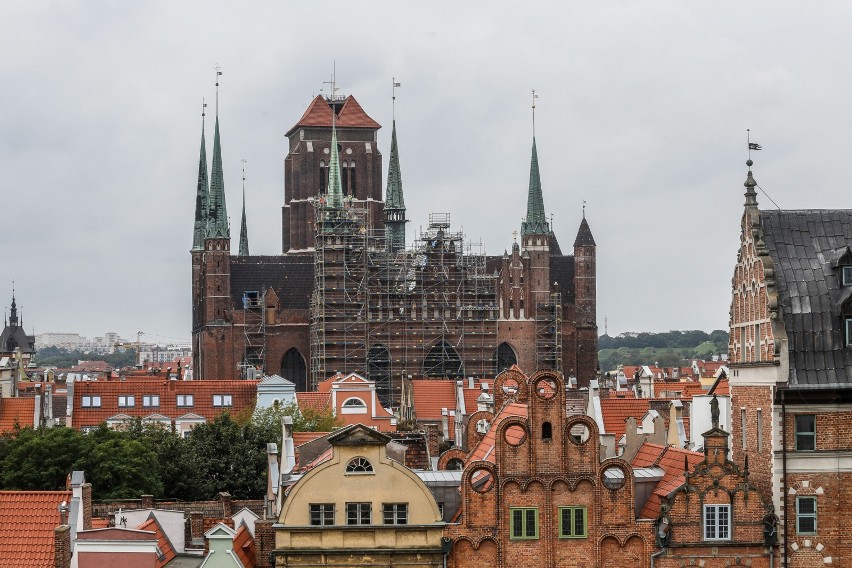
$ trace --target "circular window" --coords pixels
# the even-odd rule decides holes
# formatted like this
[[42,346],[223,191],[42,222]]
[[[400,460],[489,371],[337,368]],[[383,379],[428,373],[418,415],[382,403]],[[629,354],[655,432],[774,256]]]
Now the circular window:
[[512,446],[518,446],[524,443],[526,439],[526,430],[521,426],[517,424],[513,424],[504,431],[504,438],[507,443]]
[[557,384],[555,380],[551,378],[541,378],[535,384],[535,391],[540,398],[547,400],[553,399],[556,395],[557,391]]
[[329,148],[324,148],[323,152],[326,154],[329,154],[330,152]]
[[486,493],[494,486],[494,477],[491,471],[484,468],[479,468],[474,470],[470,477],[470,484],[473,490],[479,493]]
[[569,436],[571,441],[576,444],[584,444],[590,439],[590,431],[587,425],[581,422],[576,422],[569,426]]
[[518,393],[519,388],[519,384],[517,380],[511,377],[506,379],[503,383],[502,389],[504,394],[513,395]]
[[606,468],[603,472],[602,477],[602,481],[605,487],[611,490],[617,490],[622,488],[625,483],[625,475],[624,471],[621,467],[612,465]]
[[345,152],[347,155],[351,155],[353,152],[352,148],[350,147],[351,148],[346,148]]

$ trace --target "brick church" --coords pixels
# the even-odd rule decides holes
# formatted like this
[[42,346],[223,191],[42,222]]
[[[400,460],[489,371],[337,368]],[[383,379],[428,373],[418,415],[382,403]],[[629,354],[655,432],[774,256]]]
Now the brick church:
[[564,254],[545,212],[536,147],[533,139],[527,209],[518,241],[504,255],[488,256],[451,225],[449,214],[430,213],[428,225],[414,236],[406,235],[407,212],[405,206],[395,123],[392,130],[387,183],[382,187],[382,156],[378,148],[378,125],[352,96],[316,97],[287,133],[281,255],[259,256],[249,255],[244,195],[239,247],[234,255],[226,209],[218,115],[215,124],[212,164],[208,174],[205,138],[202,127],[192,258],[192,323],[194,374],[199,379],[230,379],[276,373],[295,383],[298,390],[309,390],[336,371],[356,372],[374,381],[384,403],[397,406],[402,378],[408,376],[440,379],[491,376],[515,363],[527,370],[552,369],[576,378],[579,387],[586,385],[597,373],[596,244],[584,215],[570,255]]

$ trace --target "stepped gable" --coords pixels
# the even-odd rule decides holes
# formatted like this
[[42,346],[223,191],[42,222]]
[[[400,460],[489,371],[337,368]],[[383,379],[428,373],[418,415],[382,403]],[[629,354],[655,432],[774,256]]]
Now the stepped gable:
[[760,216],[764,242],[774,264],[775,287],[779,296],[780,312],[788,338],[790,361],[790,386],[801,388],[849,388],[852,384],[852,351],[845,346],[844,328],[836,323],[841,320],[843,306],[852,296],[852,289],[842,286],[841,265],[848,265],[852,259],[849,246],[852,242],[852,210],[761,210]]

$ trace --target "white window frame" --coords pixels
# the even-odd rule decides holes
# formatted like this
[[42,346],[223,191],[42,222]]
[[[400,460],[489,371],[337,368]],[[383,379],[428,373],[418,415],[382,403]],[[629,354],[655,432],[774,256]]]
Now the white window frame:
[[705,541],[727,541],[731,540],[731,506],[728,504],[712,504],[703,506],[703,535]]
[[176,405],[179,407],[194,407],[194,394],[178,394],[176,397]]
[[233,407],[233,399],[231,394],[213,394],[212,405],[215,407]]
[[366,414],[368,410],[367,404],[361,397],[353,396],[344,400],[341,406],[341,414]]
[[135,395],[118,395],[118,407],[122,408],[135,407]]
[[101,395],[86,395],[81,397],[81,408],[101,408]]
[[160,407],[160,396],[155,394],[148,394],[143,396],[143,407],[150,408]]

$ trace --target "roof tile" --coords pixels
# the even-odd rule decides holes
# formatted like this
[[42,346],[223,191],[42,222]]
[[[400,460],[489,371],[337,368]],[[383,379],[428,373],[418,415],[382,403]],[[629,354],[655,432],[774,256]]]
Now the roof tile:
[[71,491],[0,491],[0,564],[0,568],[21,568],[54,566],[54,529],[61,524],[58,507],[63,501],[71,502]]

